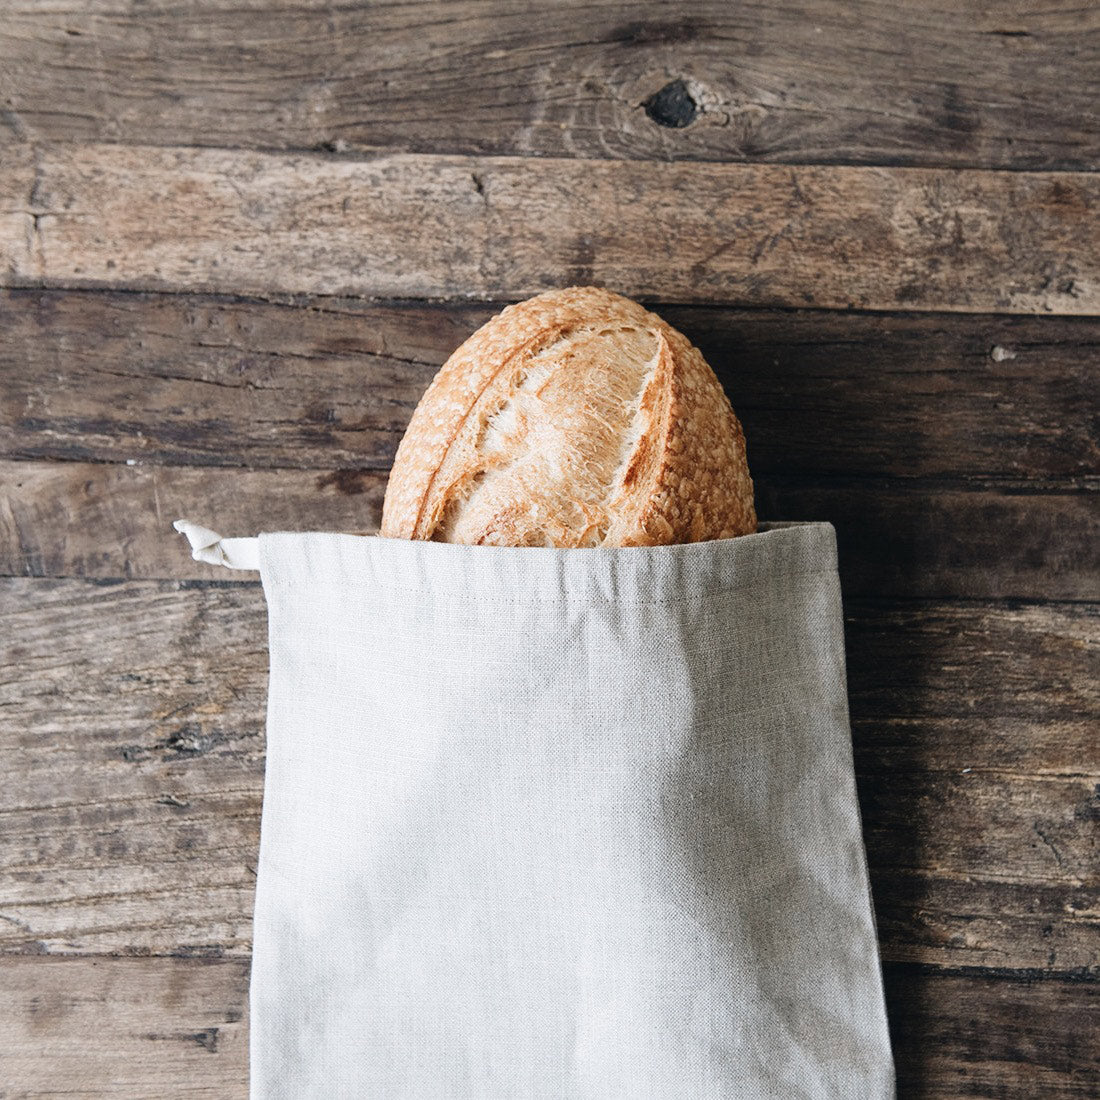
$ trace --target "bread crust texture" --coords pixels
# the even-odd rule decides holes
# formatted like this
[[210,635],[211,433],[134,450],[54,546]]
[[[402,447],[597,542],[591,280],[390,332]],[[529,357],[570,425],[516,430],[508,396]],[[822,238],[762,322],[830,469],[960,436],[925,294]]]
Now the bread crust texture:
[[613,547],[663,545],[736,537],[757,530],[743,430],[722,387],[699,351],[678,331],[638,303],[602,288],[573,287],[548,292],[504,309],[467,339],[443,365],[420,401],[398,449],[386,491],[380,535],[385,537],[500,546]]

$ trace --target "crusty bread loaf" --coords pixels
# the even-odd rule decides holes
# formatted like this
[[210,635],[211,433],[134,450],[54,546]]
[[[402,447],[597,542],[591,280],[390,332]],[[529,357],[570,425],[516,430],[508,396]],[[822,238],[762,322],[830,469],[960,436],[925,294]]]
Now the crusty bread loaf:
[[717,379],[701,355],[683,335],[638,304],[604,289],[581,287],[549,292],[509,307],[476,332],[445,363],[420,401],[398,450],[384,500],[382,536],[472,544],[569,547],[655,545],[733,537],[755,531],[756,521],[742,429]]

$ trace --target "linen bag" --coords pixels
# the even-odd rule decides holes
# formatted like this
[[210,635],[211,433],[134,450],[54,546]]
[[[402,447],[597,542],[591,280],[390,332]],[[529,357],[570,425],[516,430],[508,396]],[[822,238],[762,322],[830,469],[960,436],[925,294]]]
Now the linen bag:
[[834,530],[827,524],[779,525],[739,539],[655,548],[591,549],[486,548],[317,532],[228,539],[181,521],[199,559],[260,570],[269,609],[270,672],[266,772],[256,899],[251,994],[251,1094],[253,1098],[847,1098],[872,1100],[893,1095],[893,1074],[852,767]]

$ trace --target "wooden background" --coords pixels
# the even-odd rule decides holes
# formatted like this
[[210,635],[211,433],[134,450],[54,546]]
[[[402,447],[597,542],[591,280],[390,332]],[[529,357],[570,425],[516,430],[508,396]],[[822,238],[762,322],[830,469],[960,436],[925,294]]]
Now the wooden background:
[[276,528],[374,529],[388,464],[419,395],[447,353],[503,303],[553,285],[599,282],[650,302],[705,350],[744,421],[763,519],[831,519],[840,533],[856,760],[902,1097],[1086,1097],[1100,1093],[1100,764],[1098,360],[1100,356],[1100,9],[1077,0],[739,3],[342,3],[317,0],[0,0],[0,1096],[245,1096],[249,938],[263,766],[266,635],[261,589],[193,562],[169,522],[186,515],[234,535]]

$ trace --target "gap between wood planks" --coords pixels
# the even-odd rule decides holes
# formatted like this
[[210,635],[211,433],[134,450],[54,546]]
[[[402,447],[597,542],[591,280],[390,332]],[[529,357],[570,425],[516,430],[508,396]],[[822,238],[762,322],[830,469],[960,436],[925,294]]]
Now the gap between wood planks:
[[710,164],[390,154],[359,160],[207,149],[99,145],[37,146],[5,145],[0,183],[0,262],[7,285],[90,286],[431,298],[514,299],[567,283],[602,283],[634,296],[674,301],[851,309],[1083,314],[1100,313],[1100,228],[1090,212],[1100,206],[1100,177],[1081,173]]

